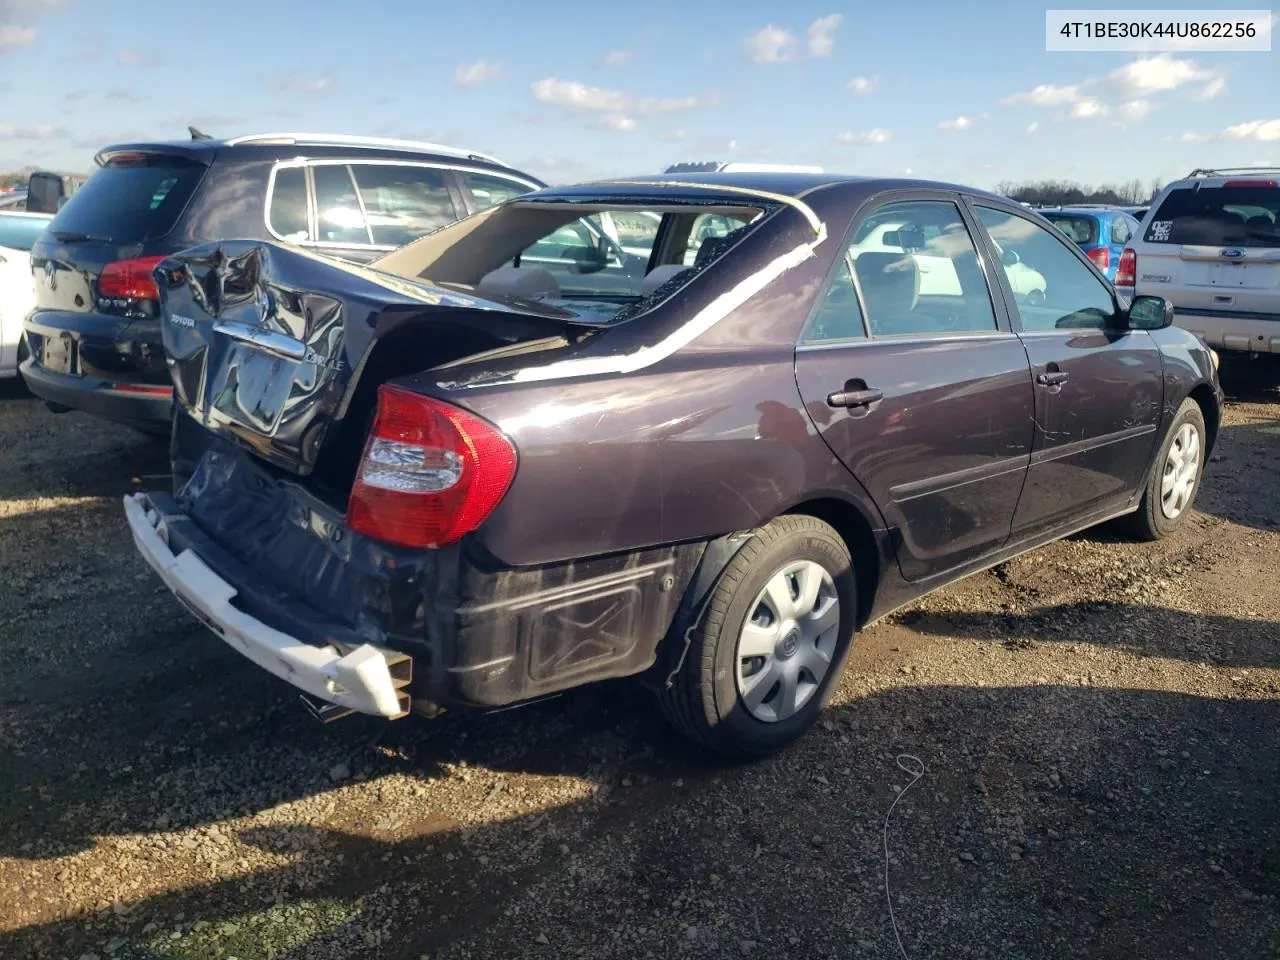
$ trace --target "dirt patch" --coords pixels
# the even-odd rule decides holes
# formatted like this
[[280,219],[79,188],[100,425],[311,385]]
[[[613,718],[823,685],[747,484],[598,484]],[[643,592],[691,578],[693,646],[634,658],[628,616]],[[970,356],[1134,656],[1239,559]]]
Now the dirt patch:
[[191,620],[135,555],[118,500],[138,479],[168,472],[163,445],[76,415],[50,416],[35,401],[8,394],[0,404],[0,742],[0,956],[17,958],[410,957],[896,957],[884,890],[884,813],[910,779],[894,758],[918,756],[926,771],[897,806],[888,830],[891,887],[903,944],[911,957],[1267,957],[1280,945],[1280,590],[1280,405],[1265,371],[1240,378],[1193,522],[1171,541],[1139,546],[1095,530],[966,580],[862,634],[836,702],[813,735],[782,756],[744,767],[716,764],[666,731],[648,697],[619,683],[503,714],[386,724],[357,717],[324,727],[307,717],[290,690],[237,656]]

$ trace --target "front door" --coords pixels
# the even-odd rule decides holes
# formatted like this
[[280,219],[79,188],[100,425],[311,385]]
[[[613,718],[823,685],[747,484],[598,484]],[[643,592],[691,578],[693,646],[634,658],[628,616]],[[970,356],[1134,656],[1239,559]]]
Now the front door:
[[[796,352],[797,381],[807,409],[827,444],[874,499],[897,537],[898,559],[904,578],[915,581],[945,572],[999,548],[1008,538],[1030,455],[1034,401],[1027,356],[1020,340],[1000,323],[974,243],[957,204],[951,199],[923,199],[885,204],[865,215],[836,266]],[[922,263],[943,279],[922,287]]]
[[1066,242],[1029,218],[1004,210],[978,205],[975,210],[1005,262],[1037,273],[1044,297],[1018,300],[1016,310],[1035,383],[1036,429],[1027,482],[1014,519],[1014,535],[1042,532],[1074,524],[1098,514],[1120,509],[1141,492],[1157,443],[1163,397],[1162,363],[1159,350],[1150,333],[1117,328],[1114,293]]

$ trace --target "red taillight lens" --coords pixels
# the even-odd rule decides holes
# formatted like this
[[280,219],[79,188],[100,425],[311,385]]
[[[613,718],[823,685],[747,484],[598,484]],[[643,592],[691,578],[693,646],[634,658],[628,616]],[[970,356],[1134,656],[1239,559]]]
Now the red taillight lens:
[[386,384],[379,388],[376,417],[348,504],[347,525],[352,530],[383,541],[413,547],[431,547],[449,543],[478,528],[504,496],[514,476],[517,461],[515,448],[494,426],[460,408]]
[[1127,286],[1131,287],[1136,285],[1136,252],[1131,248],[1125,248],[1120,257],[1114,282],[1115,286]]
[[153,276],[153,271],[166,257],[162,255],[136,258],[112,262],[105,265],[100,273],[98,284],[99,295],[105,297],[155,300],[159,298],[158,286]]
[[1100,247],[1092,249],[1087,254],[1089,258],[1100,270],[1105,271],[1110,268],[1110,250],[1106,247]]

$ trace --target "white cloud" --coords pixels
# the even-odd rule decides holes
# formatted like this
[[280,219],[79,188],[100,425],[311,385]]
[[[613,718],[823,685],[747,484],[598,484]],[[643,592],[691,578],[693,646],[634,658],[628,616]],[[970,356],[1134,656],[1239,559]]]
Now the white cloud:
[[313,93],[321,93],[329,91],[334,88],[332,81],[327,77],[306,78],[290,75],[271,75],[263,78],[265,82],[277,89],[285,91]]
[[958,131],[968,129],[972,127],[974,122],[971,118],[961,115],[952,120],[944,121],[938,124],[937,128],[942,131]]
[[1252,121],[1239,124],[1226,128],[1221,135],[1224,139],[1247,139],[1263,141],[1271,141],[1280,140],[1280,118],[1267,121]]
[[860,96],[868,95],[877,91],[879,84],[879,77],[858,76],[848,81],[845,87]]
[[1006,97],[1002,102],[1009,105],[1054,106],[1073,102],[1080,97],[1080,85],[1064,85],[1040,84],[1030,90]]
[[136,103],[141,102],[146,99],[145,95],[137,91],[127,88],[118,86],[110,88],[103,93],[104,98],[111,101]]
[[674,128],[662,132],[658,135],[660,140],[669,141],[681,141],[687,138],[687,131],[681,128]]
[[501,78],[502,74],[502,69],[500,65],[483,59],[479,59],[471,63],[459,65],[454,72],[453,84],[458,87],[474,87],[483,85]]
[[607,114],[593,121],[592,125],[600,129],[615,132],[629,132],[635,130],[637,126],[635,119],[625,114]]
[[1154,108],[1154,104],[1148,99],[1136,99],[1122,104],[1118,107],[1118,112],[1122,119],[1137,122],[1143,120]]
[[67,0],[0,0],[0,14],[25,14],[40,15],[51,14],[63,11],[67,5]]
[[35,28],[0,24],[0,54],[31,43],[37,37]]
[[1073,104],[1068,112],[1067,116],[1074,119],[1097,119],[1107,116],[1110,111],[1106,105],[1095,99],[1087,98]]
[[1103,82],[1122,97],[1135,98],[1157,93],[1173,91],[1189,83],[1202,82],[1211,84],[1218,76],[1214,71],[1200,67],[1195,61],[1176,57],[1165,52],[1148,57],[1140,58],[1109,73]]
[[747,38],[744,42],[747,55],[754,63],[770,63],[783,62],[793,58],[797,44],[797,37],[789,30],[769,24]]
[[1208,139],[1206,135],[1196,132],[1188,131],[1180,134],[1179,141],[1185,143],[1202,142]]
[[1191,95],[1193,99],[1199,101],[1206,101],[1214,98],[1225,91],[1226,87],[1226,79],[1220,76],[1215,78]]
[[843,15],[836,13],[820,18],[812,22],[807,29],[807,43],[810,56],[817,58],[825,58],[833,52],[835,45],[834,34],[843,20]]
[[603,57],[601,62],[603,66],[613,68],[622,67],[631,61],[631,54],[628,50],[618,49],[610,52]]
[[1026,134],[1034,134],[1039,130],[1041,125],[1039,121],[1032,121],[1025,129]]
[[836,139],[840,143],[850,145],[881,145],[890,141],[893,136],[891,131],[880,128],[874,128],[870,131],[862,132],[845,131],[839,134]]
[[0,140],[42,140],[55,139],[63,136],[63,131],[51,125],[41,124],[26,126],[17,126],[9,124],[0,123]]
[[661,115],[684,111],[708,108],[716,105],[720,99],[714,95],[657,98],[638,96],[630,93],[588,85],[580,82],[548,78],[534,82],[531,86],[532,95],[539,102],[576,112],[602,112],[632,115]]

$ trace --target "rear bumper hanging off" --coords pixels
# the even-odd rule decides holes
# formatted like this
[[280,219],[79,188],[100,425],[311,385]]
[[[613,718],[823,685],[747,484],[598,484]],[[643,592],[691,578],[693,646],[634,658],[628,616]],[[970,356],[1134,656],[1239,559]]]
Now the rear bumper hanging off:
[[406,689],[411,679],[411,660],[407,655],[365,643],[346,652],[331,647],[314,646],[282,632],[235,608],[231,602],[237,591],[188,548],[175,556],[167,542],[164,517],[155,509],[146,493],[125,496],[124,507],[137,549],[188,609],[229,645],[261,667],[316,698],[356,712],[391,718],[407,715],[411,702]]

